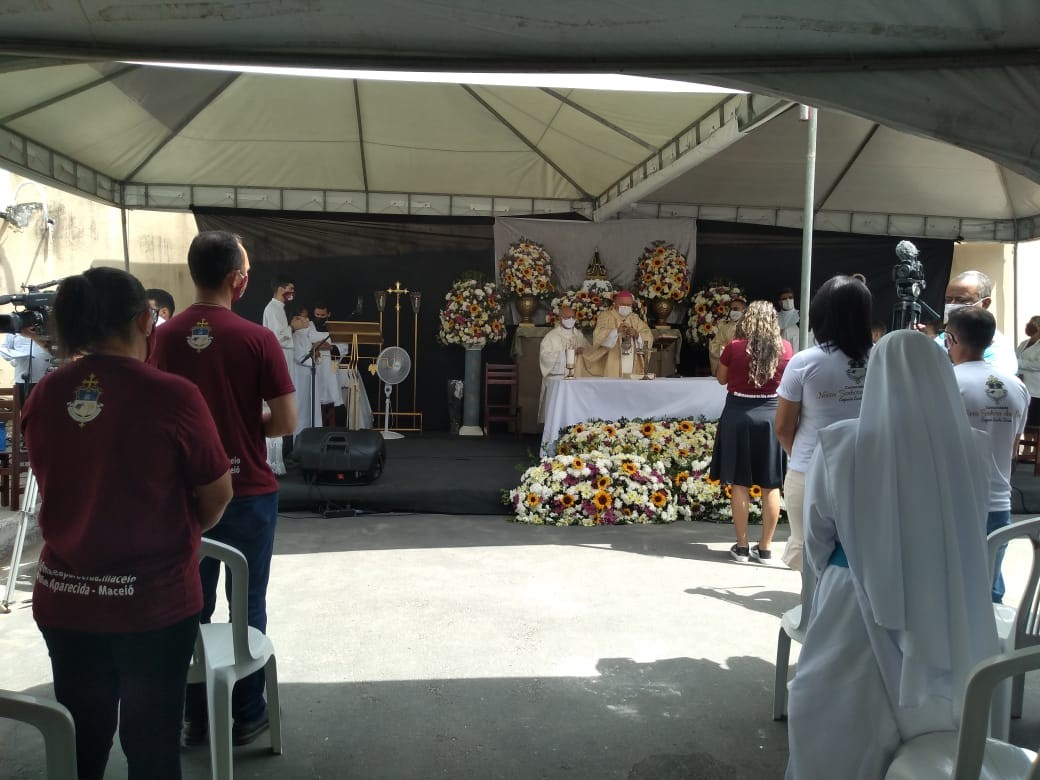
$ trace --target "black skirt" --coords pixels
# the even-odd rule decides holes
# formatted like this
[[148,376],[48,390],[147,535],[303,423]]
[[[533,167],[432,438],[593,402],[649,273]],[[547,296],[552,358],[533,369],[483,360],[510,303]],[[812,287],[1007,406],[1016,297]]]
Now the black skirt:
[[709,475],[727,484],[749,487],[756,484],[764,489],[781,488],[786,470],[786,457],[775,435],[774,423],[778,402],[778,397],[743,397],[729,393],[717,429]]

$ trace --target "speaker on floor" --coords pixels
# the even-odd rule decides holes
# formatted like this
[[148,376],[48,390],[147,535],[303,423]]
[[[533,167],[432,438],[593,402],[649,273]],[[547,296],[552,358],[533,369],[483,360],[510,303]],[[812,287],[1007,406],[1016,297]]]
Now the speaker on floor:
[[327,485],[335,484],[358,485],[371,483],[381,476],[386,460],[385,442],[380,432],[369,430],[350,430],[345,428],[324,427],[303,429],[296,439],[293,455],[299,461],[305,481]]

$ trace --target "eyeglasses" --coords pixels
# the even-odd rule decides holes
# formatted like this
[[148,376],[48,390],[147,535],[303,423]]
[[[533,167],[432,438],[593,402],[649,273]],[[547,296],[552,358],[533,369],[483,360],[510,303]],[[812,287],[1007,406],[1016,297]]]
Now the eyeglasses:
[[967,296],[947,296],[943,299],[945,304],[974,305],[978,303],[983,299],[979,298],[971,298]]

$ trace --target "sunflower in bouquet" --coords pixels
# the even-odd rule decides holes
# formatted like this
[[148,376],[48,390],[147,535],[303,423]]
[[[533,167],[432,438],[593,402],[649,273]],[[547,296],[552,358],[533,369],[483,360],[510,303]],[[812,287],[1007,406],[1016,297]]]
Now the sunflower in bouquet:
[[728,319],[731,302],[736,299],[746,300],[744,292],[740,287],[733,283],[721,281],[712,281],[705,288],[694,293],[691,299],[690,313],[687,328],[687,335],[691,343],[706,344],[714,337],[719,322]]
[[679,302],[686,298],[690,291],[689,270],[685,257],[671,244],[658,240],[647,246],[638,261],[635,283],[637,295],[648,300],[668,300]]
[[503,298],[514,299],[530,294],[545,301],[555,291],[551,279],[552,270],[550,257],[542,245],[522,237],[519,242],[511,244],[505,255],[498,262],[499,277]]
[[438,339],[442,344],[469,347],[479,347],[499,341],[505,337],[506,331],[498,290],[494,284],[478,278],[464,276],[455,282],[445,297],[445,302],[439,313],[439,326]]

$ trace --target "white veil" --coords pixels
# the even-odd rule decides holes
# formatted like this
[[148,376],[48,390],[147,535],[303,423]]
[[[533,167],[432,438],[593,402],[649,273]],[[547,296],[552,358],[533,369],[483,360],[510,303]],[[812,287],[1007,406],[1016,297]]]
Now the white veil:
[[899,706],[916,707],[928,696],[949,697],[956,714],[969,672],[979,660],[997,652],[985,543],[989,469],[989,447],[971,430],[948,356],[922,333],[903,329],[887,335],[874,347],[868,366],[859,421],[855,426],[840,426],[820,432],[820,446],[836,511],[836,526],[853,574],[875,624],[891,632],[893,660],[900,665],[897,681],[886,675],[890,695]]

